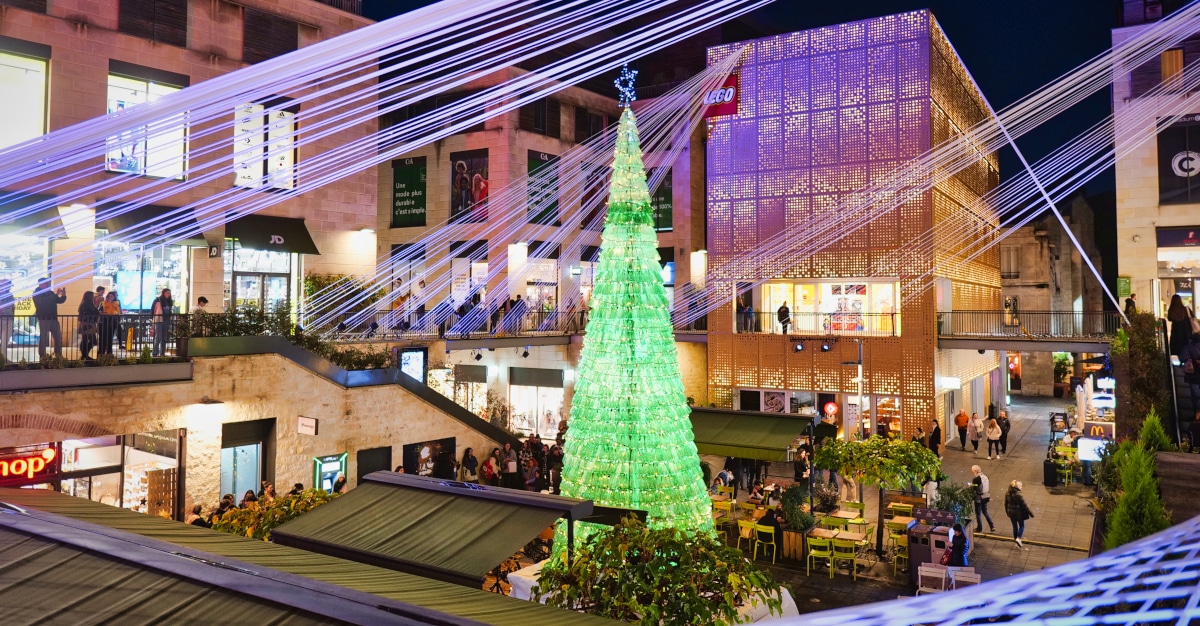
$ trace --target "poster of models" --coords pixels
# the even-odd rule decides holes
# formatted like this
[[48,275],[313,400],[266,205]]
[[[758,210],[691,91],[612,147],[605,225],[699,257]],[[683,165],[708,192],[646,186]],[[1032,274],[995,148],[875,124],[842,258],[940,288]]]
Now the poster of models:
[[488,185],[488,149],[480,149],[453,153],[450,153],[451,175],[450,220],[457,223],[470,222],[487,222]]
[[584,186],[581,200],[584,218],[581,225],[581,229],[599,231],[603,229],[604,217],[607,203],[608,181],[611,168],[605,165],[597,164],[581,163],[584,179]]
[[438,478],[454,479],[454,461],[456,442],[454,437],[403,445],[402,450],[403,465],[407,474],[413,474]]

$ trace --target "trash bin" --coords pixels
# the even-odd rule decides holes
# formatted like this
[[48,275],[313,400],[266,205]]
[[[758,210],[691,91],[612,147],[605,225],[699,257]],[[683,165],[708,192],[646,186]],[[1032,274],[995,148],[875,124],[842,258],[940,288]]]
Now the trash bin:
[[1057,466],[1052,460],[1045,460],[1043,466],[1043,472],[1044,476],[1043,481],[1046,487],[1054,488],[1058,486],[1058,481]]
[[937,526],[929,534],[930,556],[930,563],[941,563],[944,555],[950,548],[950,528],[945,526]]
[[913,584],[917,583],[919,566],[931,562],[930,539],[930,534],[935,527],[923,524],[914,524],[908,530],[909,544],[909,574]]

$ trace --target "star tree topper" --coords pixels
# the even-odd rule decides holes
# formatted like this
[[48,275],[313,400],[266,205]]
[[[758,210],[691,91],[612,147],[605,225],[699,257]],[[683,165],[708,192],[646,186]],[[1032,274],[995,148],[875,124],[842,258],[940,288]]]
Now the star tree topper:
[[631,70],[626,63],[622,68],[620,75],[614,82],[619,94],[619,103],[621,107],[628,107],[632,101],[636,99],[635,89],[634,85],[638,71]]

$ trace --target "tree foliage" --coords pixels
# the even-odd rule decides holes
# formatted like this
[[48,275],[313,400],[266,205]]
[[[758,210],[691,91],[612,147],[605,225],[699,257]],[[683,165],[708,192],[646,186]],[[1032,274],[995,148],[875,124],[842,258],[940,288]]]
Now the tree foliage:
[[1139,437],[1139,442],[1141,446],[1153,452],[1160,451],[1172,451],[1175,447],[1166,432],[1157,411],[1151,409],[1145,418],[1142,424]]
[[1145,537],[1165,529],[1171,525],[1159,493],[1159,482],[1155,474],[1155,453],[1139,444],[1124,449],[1119,460],[1120,490],[1117,496],[1115,507],[1108,515],[1104,540],[1105,549],[1111,549]]
[[267,503],[261,501],[249,503],[246,508],[231,509],[213,524],[213,529],[223,532],[268,541],[273,529],[337,497],[336,493],[332,494],[320,489],[312,488],[295,495],[280,496]]
[[806,532],[816,525],[816,520],[813,515],[803,510],[803,505],[808,494],[806,486],[797,483],[790,486],[783,491],[781,498],[781,509],[789,529],[800,532]]
[[739,623],[738,607],[751,602],[766,603],[772,614],[781,614],[782,598],[779,586],[770,575],[745,558],[741,553],[704,533],[689,534],[675,528],[652,529],[630,516],[617,525],[594,533],[575,553],[573,562],[568,565],[558,558],[545,563],[532,595],[550,605],[648,626]]
[[937,455],[919,443],[897,439],[893,440],[874,435],[864,441],[850,442],[828,439],[816,453],[815,462],[819,467],[834,468],[840,473],[851,476],[860,484],[892,489],[903,489],[911,483],[921,483],[929,476],[935,476],[939,472],[940,462]]
[[1114,347],[1113,356],[1116,365],[1129,381],[1118,386],[1118,395],[1128,397],[1128,404],[1118,403],[1118,437],[1132,437],[1140,428],[1139,418],[1154,411],[1159,415],[1165,415],[1171,408],[1166,386],[1167,374],[1165,351],[1161,344],[1159,323],[1152,313],[1138,312],[1131,316],[1125,337],[1119,352]]
[[956,521],[966,527],[973,518],[974,492],[974,486],[969,483],[956,483],[947,477],[939,480],[937,494],[933,504],[934,509],[955,513]]

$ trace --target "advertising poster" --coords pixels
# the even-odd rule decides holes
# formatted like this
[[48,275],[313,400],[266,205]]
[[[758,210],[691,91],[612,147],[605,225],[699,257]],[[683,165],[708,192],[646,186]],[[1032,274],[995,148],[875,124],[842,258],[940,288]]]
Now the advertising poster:
[[528,223],[547,225],[560,225],[558,213],[558,165],[557,156],[537,151],[530,150],[527,157],[528,171],[528,198],[527,219]]
[[404,348],[400,350],[400,368],[402,372],[419,381],[423,384],[427,384],[426,375],[426,365],[428,348],[420,347],[422,348]]
[[453,153],[450,153],[451,173],[450,220],[457,223],[472,222],[487,222],[488,185],[488,149],[480,149]]
[[1182,117],[1179,122],[1162,129],[1157,138],[1158,146],[1159,182],[1160,204],[1190,203],[1200,201],[1200,178],[1196,178],[1200,171],[1200,115]]
[[[666,171],[657,189],[652,190],[652,204],[655,231],[670,231],[674,228],[672,222],[673,218],[672,171],[669,167]],[[649,180],[654,180],[660,168],[654,168],[649,171]]]
[[582,163],[584,182],[584,187],[582,195],[582,208],[584,212],[584,217],[580,229],[599,231],[603,230],[603,218],[607,203],[608,181],[611,169],[606,165],[598,164]]
[[391,228],[422,227],[426,225],[426,180],[427,170],[425,156],[392,160],[393,176]]
[[403,445],[402,450],[403,465],[406,474],[413,474],[437,478],[454,479],[454,463],[456,440],[453,436],[442,439]]

